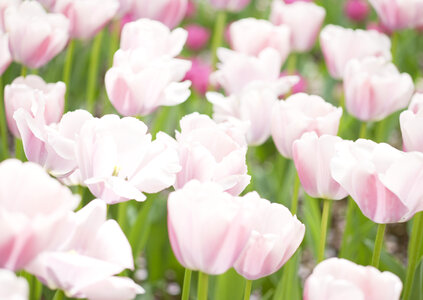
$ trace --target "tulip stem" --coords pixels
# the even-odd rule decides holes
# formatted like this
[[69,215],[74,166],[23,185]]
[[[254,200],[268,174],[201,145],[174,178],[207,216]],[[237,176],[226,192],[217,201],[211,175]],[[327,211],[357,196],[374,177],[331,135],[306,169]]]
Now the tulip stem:
[[297,212],[298,202],[298,198],[300,182],[297,172],[295,172],[294,185],[292,197],[291,206],[291,212],[294,216]]
[[98,73],[99,59],[101,47],[101,43],[104,35],[104,30],[103,30],[97,34],[97,35],[94,39],[91,50],[89,66],[88,73],[88,79],[86,95],[87,105],[87,110],[94,114],[95,102],[95,94],[97,82],[96,81]]
[[423,212],[419,212],[414,216],[412,231],[410,240],[409,244],[408,255],[408,265],[405,282],[404,289],[403,298],[401,299],[407,300],[409,299],[415,270],[418,261],[420,257],[419,252],[423,240],[422,235],[423,237]]
[[61,290],[57,290],[53,298],[53,300],[64,300],[65,298],[64,292]]
[[21,68],[21,75],[22,77],[26,77],[27,73],[27,67],[24,65],[22,65]]
[[26,157],[24,153],[22,141],[20,138],[15,138],[15,157],[20,160],[23,161],[25,161],[25,157]]
[[217,50],[220,46],[222,42],[222,39],[226,21],[226,12],[223,10],[219,11],[218,11],[217,15],[213,32],[212,47],[211,46],[212,56],[212,66],[214,70],[216,69],[217,57]]
[[321,223],[320,244],[317,260],[317,262],[320,262],[324,260],[324,256],[325,250],[326,240],[327,230],[330,213],[332,201],[328,199],[323,199],[323,207]]
[[65,62],[63,70],[63,82],[64,82],[66,86],[65,101],[64,110],[65,112],[69,110],[69,105],[68,101],[70,90],[70,78],[73,59],[74,54],[73,56],[75,45],[75,43],[73,39],[71,39],[68,45],[68,47],[66,53]]
[[118,204],[118,212],[117,221],[119,224],[121,228],[124,233],[127,233],[127,224],[126,220],[127,214],[128,201],[125,201]]
[[208,275],[200,271],[199,270],[198,285],[198,292],[197,299],[200,300],[205,300],[207,299],[208,291]]
[[359,138],[363,138],[362,139],[366,138],[367,128],[367,124],[366,122],[362,122],[360,127]]
[[193,271],[187,268],[185,269],[183,285],[182,296],[181,300],[189,300],[190,287],[192,272]]
[[0,76],[0,98],[2,102],[0,104],[0,130],[2,146],[2,152],[1,159],[6,159],[10,155],[9,151],[8,136],[6,121],[5,112],[5,108],[3,94],[3,87],[2,76]]
[[120,20],[115,20],[112,24],[112,33],[110,37],[109,52],[109,67],[113,67],[113,63],[114,53],[118,50],[119,46],[120,29],[121,23],[120,25]]
[[244,294],[244,300],[249,300],[250,298],[252,286],[252,280],[246,280]]
[[373,254],[372,261],[371,265],[377,268],[378,268],[380,259],[380,256],[382,248],[383,243],[386,224],[379,224],[378,226],[376,238],[374,248]]
[[351,197],[348,197],[348,204],[346,214],[346,218],[343,236],[342,235],[342,240],[340,250],[339,257],[344,258],[345,258],[345,252],[347,248],[348,244],[348,234],[350,230],[352,220],[354,213],[355,208],[354,201]]

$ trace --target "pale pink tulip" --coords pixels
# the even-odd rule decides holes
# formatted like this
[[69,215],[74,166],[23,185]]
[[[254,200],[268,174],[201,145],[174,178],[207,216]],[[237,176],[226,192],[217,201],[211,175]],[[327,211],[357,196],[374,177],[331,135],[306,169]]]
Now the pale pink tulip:
[[52,289],[57,288],[63,289],[70,298],[87,298],[91,300],[125,299],[134,299],[137,293],[142,293],[143,289],[128,278],[114,276],[126,269],[134,269],[131,247],[125,235],[115,220],[106,220],[107,212],[106,204],[100,200],[93,200],[86,206],[73,215],[73,233],[59,248],[41,253],[27,268],[29,272],[37,276],[41,281]]
[[251,215],[251,210],[243,209],[242,198],[232,197],[229,193],[223,192],[220,185],[210,182],[201,183],[194,179],[188,183],[181,189],[171,193],[168,199],[168,227],[169,239],[174,253],[180,264],[189,269],[215,275],[224,273],[232,266],[247,243],[251,231],[248,219]]
[[147,133],[147,126],[142,122],[134,118],[127,117],[121,119],[115,115],[107,115],[99,119],[94,119],[85,123],[81,130],[77,139],[76,150],[77,163],[83,181],[94,195],[109,204],[130,200],[144,201],[146,197],[143,193],[156,193],[174,184],[177,172],[181,170],[177,152],[173,145],[175,141],[163,132],[157,134],[156,138],[153,142],[151,134]]
[[414,90],[413,80],[409,74],[399,72],[395,65],[380,57],[368,57],[361,60],[352,60],[347,64],[344,75],[345,107],[350,114],[363,121],[378,121],[383,119],[395,111],[405,108],[409,103]]
[[256,56],[263,50],[267,48],[272,48],[278,51],[281,57],[281,61],[284,62],[288,56],[291,49],[290,42],[290,27],[283,25],[274,25],[267,20],[263,20],[251,18],[246,18],[232,23],[230,27],[231,45],[234,50],[240,52],[250,55]]
[[423,24],[423,1],[419,0],[409,0],[405,1],[401,0],[369,0],[370,3],[376,11],[379,17],[384,25],[391,30],[398,30],[408,28],[415,28]]
[[314,132],[319,136],[325,134],[336,135],[338,130],[340,119],[342,115],[342,108],[337,108],[330,104],[320,97],[315,95],[308,95],[303,93],[299,93],[289,97],[284,101],[277,103],[273,109],[271,123],[271,134],[278,150],[284,157],[292,158],[292,146],[295,140],[300,139],[305,132]]
[[119,0],[119,8],[117,12],[115,17],[122,18],[127,14],[131,12],[135,2],[137,1],[133,0]]
[[315,198],[319,198],[335,200],[339,200],[345,198],[348,194],[332,177],[330,169],[330,163],[335,154],[335,145],[343,141],[339,136],[325,135],[319,136],[314,132],[307,132],[299,139],[293,143],[293,158],[301,184],[307,194]]
[[51,177],[39,166],[31,162],[23,163],[13,158],[0,163],[0,267],[12,270],[18,270],[27,266],[38,254],[49,249],[53,249],[66,239],[70,232],[70,225],[67,215],[78,205],[79,197],[72,195],[70,190]]
[[35,0],[38,2],[42,4],[44,8],[48,11],[53,11],[55,3],[56,3],[56,0]]
[[119,0],[56,0],[53,11],[61,13],[69,19],[70,23],[70,29],[69,29],[71,38],[84,39],[89,39],[95,36],[116,14],[119,8]]
[[337,258],[331,258],[322,262],[315,267],[312,274],[307,278],[304,288],[304,300],[336,300],[340,299],[347,300],[399,300],[402,288],[402,281],[394,274],[386,271],[382,272],[371,266],[361,266],[345,259]]
[[366,19],[369,14],[370,10],[369,6],[366,0],[349,0],[345,3],[344,8],[344,12],[347,17],[351,20],[358,22],[360,22]]
[[5,12],[8,7],[12,6],[16,7],[20,4],[22,0],[0,0],[0,32],[6,32],[5,24],[4,19]]
[[170,28],[174,28],[181,22],[185,15],[187,10],[188,4],[188,0],[153,0],[155,1],[147,0],[136,0],[133,7],[131,12],[133,13],[135,18],[146,18],[155,20],[159,21],[164,24]]
[[41,5],[35,1],[23,1],[18,7],[10,6],[5,13],[5,26],[9,36],[10,49],[14,61],[21,63],[26,66],[32,68],[39,68],[47,63],[64,49],[69,39],[69,22],[63,15],[59,14],[46,13]]
[[193,113],[182,118],[180,122],[181,132],[177,132],[176,137],[182,169],[176,176],[175,188],[180,189],[189,181],[195,179],[201,182],[213,181],[221,185],[223,189],[231,194],[236,195],[240,194],[250,182],[250,177],[247,173],[246,156],[247,148],[243,131],[231,124],[217,124],[206,115],[201,115],[197,113]]
[[11,300],[29,300],[29,289],[27,281],[23,277],[18,277],[11,271],[4,269],[0,269],[0,299]]
[[222,10],[226,10],[234,12],[238,12],[242,10],[249,4],[251,0],[208,0],[208,1],[215,9]]
[[418,151],[423,152],[423,130],[422,132],[423,124],[423,93],[416,93],[413,97],[411,103],[407,111],[402,112],[400,116],[400,124],[403,142],[404,149],[407,151]]
[[36,107],[42,104],[44,109],[43,113],[40,117],[43,119],[45,124],[56,123],[61,119],[64,108],[64,98],[66,90],[66,86],[63,82],[51,83],[47,84],[42,78],[36,75],[27,75],[29,76],[16,78],[10,85],[6,85],[4,93],[5,111],[9,129],[15,137],[20,137],[19,131],[13,118],[15,112],[21,108],[33,115],[34,115]]
[[255,280],[269,275],[280,269],[295,252],[303,240],[305,232],[305,227],[287,208],[280,204],[276,203],[271,203],[267,200],[263,199],[255,192],[251,192],[242,197],[243,204],[248,206],[255,212],[250,221],[252,224],[252,231],[246,245],[235,262],[234,267],[237,272],[249,280]]
[[8,67],[12,61],[11,52],[10,54],[9,45],[9,39],[7,34],[4,34],[0,32],[0,76],[3,74]]
[[326,14],[325,9],[324,8],[313,3],[309,3],[301,1],[297,1],[291,4],[286,4],[282,1],[278,0],[274,0],[272,6],[270,18],[271,22],[277,25],[287,25],[291,31],[291,47],[293,51],[304,52],[311,50],[316,41],[319,32]]
[[384,58],[387,60],[391,60],[391,51],[390,53],[391,44],[390,39],[385,35],[376,31],[372,30],[367,31],[359,29],[355,30],[334,25],[326,25],[320,34],[320,42],[328,70],[331,76],[337,79],[343,78],[346,65],[352,59],[361,59],[370,56],[379,56]]
[[206,46],[210,38],[210,31],[208,28],[195,24],[190,24],[185,27],[188,33],[187,43],[187,48],[191,50],[196,51],[200,50]]

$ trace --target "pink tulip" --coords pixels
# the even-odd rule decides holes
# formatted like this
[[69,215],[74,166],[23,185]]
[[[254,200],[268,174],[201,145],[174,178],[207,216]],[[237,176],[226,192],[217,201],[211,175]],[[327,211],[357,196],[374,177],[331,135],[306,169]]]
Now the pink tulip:
[[18,7],[10,6],[5,13],[5,26],[9,36],[10,49],[14,60],[31,68],[39,68],[47,63],[64,49],[69,39],[69,22],[64,16],[57,14],[46,13],[41,5],[35,1],[23,1]]
[[18,277],[11,271],[4,269],[0,269],[0,299],[11,300],[27,300],[29,296],[29,289],[27,281],[23,277]]
[[408,110],[401,113],[400,118],[400,124],[403,142],[404,148],[407,151],[418,151],[423,152],[423,134],[421,129],[423,128],[423,94],[417,92],[413,97],[410,105]]
[[144,201],[146,197],[143,193],[156,193],[170,186],[175,183],[176,173],[180,171],[179,161],[177,152],[173,147],[174,140],[162,132],[157,134],[156,138],[153,142],[151,134],[147,133],[147,126],[142,122],[134,118],[127,117],[121,119],[115,115],[107,115],[99,119],[94,119],[85,123],[80,132],[76,144],[76,157],[82,180],[94,195],[109,204],[130,200]]
[[392,33],[392,31],[390,30],[385,26],[381,23],[379,22],[369,22],[368,24],[367,22],[366,29],[369,30],[374,30],[387,35],[391,35]]
[[369,0],[370,3],[376,11],[379,17],[384,25],[391,30],[398,30],[408,28],[415,28],[423,24],[423,2],[420,0],[411,0],[407,1],[395,0]]
[[345,3],[344,7],[344,11],[347,17],[351,20],[358,22],[360,22],[366,19],[370,11],[367,1],[363,0],[349,0]]
[[344,74],[345,105],[348,112],[357,118],[363,121],[378,121],[383,119],[395,111],[405,108],[408,104],[414,91],[413,81],[410,75],[406,73],[399,73],[398,69],[391,63],[380,57],[368,57],[360,61],[355,59],[350,61],[347,65]]
[[0,76],[3,74],[8,67],[12,61],[11,52],[10,54],[9,45],[9,39],[7,34],[4,34],[0,33]]
[[391,54],[390,50],[391,44],[390,39],[385,35],[373,30],[367,31],[359,29],[355,30],[334,25],[327,25],[322,31],[320,35],[320,42],[328,70],[331,76],[337,79],[343,78],[345,68],[349,60],[356,58],[357,59],[361,59],[370,56],[379,56],[389,60],[391,59]]
[[243,209],[243,199],[235,197],[223,191],[220,185],[210,182],[201,183],[194,179],[188,183],[181,189],[171,193],[168,199],[168,225],[169,239],[174,253],[180,264],[189,269],[215,275],[224,273],[232,266],[247,243],[251,231],[248,219],[252,214],[251,210]]
[[84,39],[89,39],[95,36],[116,14],[119,8],[119,1],[117,0],[56,0],[54,11],[64,14],[70,20],[70,29],[69,29],[71,38]]
[[12,270],[19,270],[27,266],[36,256],[42,252],[56,247],[69,236],[70,224],[66,215],[78,205],[79,197],[72,195],[71,191],[52,178],[39,166],[31,162],[23,163],[13,158],[0,163],[0,226],[1,230],[0,241],[0,267]]
[[234,267],[237,272],[249,280],[255,280],[269,275],[280,269],[295,252],[303,240],[305,231],[305,227],[287,208],[280,204],[276,203],[271,203],[267,200],[263,199],[255,192],[250,192],[241,198],[245,205],[249,205],[254,212],[251,220],[252,226],[252,231],[246,245],[235,262]]
[[307,90],[308,82],[307,84],[306,78],[296,71],[294,72],[289,72],[285,71],[280,74],[280,76],[283,77],[283,78],[291,76],[295,76],[299,79],[297,83],[293,85],[290,92],[293,94],[300,93],[305,93]]
[[56,2],[56,0],[35,0],[38,2],[42,4],[44,8],[48,11],[52,11],[54,10],[54,6]]
[[304,52],[311,50],[316,41],[319,32],[326,14],[325,9],[313,3],[309,3],[301,1],[297,1],[291,4],[286,4],[282,1],[278,0],[274,0],[272,6],[270,19],[273,24],[280,25],[284,24],[290,28],[291,32],[291,46],[293,51]]
[[315,95],[308,95],[303,93],[299,93],[289,97],[285,101],[281,101],[273,108],[271,123],[271,134],[278,150],[282,155],[288,158],[293,158],[292,147],[295,140],[300,139],[305,132],[314,132],[319,136],[325,134],[336,135],[338,130],[340,119],[342,115],[342,108],[337,108],[330,104],[320,97]]
[[194,0],[188,0],[186,13],[185,16],[186,18],[190,18],[194,16],[196,12],[197,8],[196,1]]
[[233,195],[239,195],[250,182],[250,177],[247,173],[246,156],[247,147],[245,141],[244,132],[237,127],[227,123],[217,124],[207,116],[193,113],[182,118],[180,122],[181,132],[177,132],[176,137],[182,169],[176,176],[175,189],[180,189],[189,181],[195,179],[201,182],[211,181],[220,184],[224,190]]
[[215,9],[222,10],[226,10],[234,12],[238,12],[242,10],[249,4],[251,0],[208,0],[208,1]]
[[371,266],[361,266],[345,259],[335,258],[331,258],[322,262],[314,268],[313,273],[307,278],[304,288],[304,300],[336,300],[340,299],[349,300],[399,300],[402,288],[401,280],[394,274],[386,271],[382,272]]
[[192,82],[192,87],[198,94],[205,95],[207,91],[209,83],[209,78],[212,71],[212,66],[208,63],[203,61],[199,58],[192,58],[191,61],[191,68],[185,75],[184,80],[188,80]]
[[0,32],[6,32],[5,21],[4,22],[5,11],[6,11],[8,7],[12,6],[17,7],[21,2],[21,0],[0,0]]
[[187,10],[188,4],[188,0],[162,0],[158,1],[144,0],[136,0],[132,9],[133,14],[136,19],[141,18],[146,18],[155,20],[159,21],[164,24],[170,28],[174,28],[181,22],[185,15]]
[[208,28],[198,25],[194,24],[186,25],[186,29],[188,33],[187,44],[186,42],[187,46],[190,50],[196,51],[200,50],[206,46],[210,38],[210,31]]
[[121,18],[125,16],[126,14],[131,13],[132,9],[134,5],[135,0],[119,0],[119,8],[117,12],[115,17]]
[[299,139],[293,143],[293,158],[301,184],[307,194],[315,198],[319,198],[335,200],[339,200],[344,198],[349,194],[332,178],[330,170],[330,163],[335,154],[335,148],[338,143],[342,142],[341,138],[337,136],[327,135],[318,136],[315,132],[307,132]]
[[93,200],[86,206],[73,215],[73,234],[57,249],[41,253],[27,268],[29,272],[37,276],[41,281],[52,289],[57,288],[63,289],[70,298],[87,298],[91,300],[134,299],[137,294],[142,293],[143,289],[128,278],[114,276],[126,269],[134,269],[131,247],[125,235],[115,220],[106,220],[107,212],[106,204],[99,200]]

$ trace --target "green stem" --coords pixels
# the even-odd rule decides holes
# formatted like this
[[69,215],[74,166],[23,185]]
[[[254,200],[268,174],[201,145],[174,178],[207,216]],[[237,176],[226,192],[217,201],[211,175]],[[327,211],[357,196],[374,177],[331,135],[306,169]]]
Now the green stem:
[[2,76],[0,76],[0,100],[1,98],[0,107],[0,130],[2,146],[2,152],[1,159],[5,159],[9,157],[10,155],[9,151],[8,136],[7,125],[5,113],[4,107],[5,108],[4,104],[3,91],[3,87]]
[[21,67],[21,76],[25,77],[27,74],[27,67],[23,65]]
[[359,134],[359,138],[363,138],[362,139],[366,138],[367,127],[367,123],[365,122],[361,122],[360,130]]
[[345,258],[345,252],[348,246],[348,243],[349,233],[354,213],[355,205],[354,200],[350,197],[348,197],[348,204],[347,208],[345,225],[340,249],[339,257],[344,258]]
[[86,95],[87,105],[87,111],[94,113],[95,103],[95,92],[96,90],[99,61],[100,52],[101,48],[101,44],[104,34],[104,30],[103,30],[97,34],[97,35],[94,39],[91,51],[90,58],[88,73],[88,79]]
[[213,69],[216,69],[217,57],[217,50],[220,46],[222,42],[222,39],[226,21],[226,13],[223,9],[217,13],[214,29],[213,32],[213,36],[211,48],[212,54],[212,65]]
[[318,262],[320,262],[324,260],[325,247],[326,243],[326,239],[328,223],[330,214],[330,210],[332,202],[332,201],[328,199],[324,199],[323,202],[323,209],[321,223],[320,248],[319,246],[318,259],[317,257]]
[[150,199],[148,199],[143,203],[143,207],[139,212],[134,224],[131,229],[129,236],[129,240],[131,247],[132,245],[132,250],[134,258],[138,257],[140,252],[144,249],[151,229],[151,221],[149,217],[149,213],[156,199],[154,197],[150,197]]
[[15,157],[20,160],[23,161],[25,161],[26,155],[25,157],[22,141],[20,138],[15,138]]
[[395,31],[392,33],[391,44],[392,62],[399,67],[397,64],[398,64],[397,57],[398,48],[399,42],[399,33]]
[[208,275],[200,271],[199,270],[198,285],[198,290],[197,299],[200,300],[205,300],[207,299],[208,291]]
[[295,53],[291,53],[287,61],[287,65],[286,69],[288,73],[288,74],[293,75],[297,69],[297,54]]
[[72,65],[74,54],[75,42],[72,38],[69,43],[67,48],[65,62],[63,70],[63,82],[64,82],[66,86],[65,101],[64,110],[65,112],[69,110],[69,105],[68,101],[70,90],[70,81]]
[[297,172],[295,172],[294,185],[292,197],[291,206],[291,212],[294,216],[297,212],[298,202],[298,198],[300,182]]
[[419,259],[419,244],[421,243],[423,234],[423,212],[420,212],[414,216],[412,231],[409,244],[408,255],[408,264],[405,282],[403,294],[403,300],[409,300],[413,279],[417,263]]
[[244,300],[249,300],[250,298],[252,286],[252,280],[248,280],[246,279],[245,285],[244,296]]
[[181,300],[189,300],[190,287],[192,272],[192,270],[186,268],[185,270],[184,279],[183,285],[182,296]]
[[122,230],[122,231],[126,233],[127,229],[127,213],[128,201],[126,201],[118,204],[118,214],[117,221],[119,224]]
[[110,37],[109,52],[109,61],[108,63],[109,67],[112,67],[113,63],[114,53],[118,50],[119,46],[120,26],[121,26],[120,22],[120,18],[119,20],[115,20],[112,24],[112,33]]
[[53,298],[53,300],[64,300],[65,298],[64,292],[61,290],[57,290]]
[[377,268],[378,268],[379,264],[381,251],[382,249],[386,224],[379,224],[378,227],[375,243],[374,248],[373,254],[372,261],[371,265]]

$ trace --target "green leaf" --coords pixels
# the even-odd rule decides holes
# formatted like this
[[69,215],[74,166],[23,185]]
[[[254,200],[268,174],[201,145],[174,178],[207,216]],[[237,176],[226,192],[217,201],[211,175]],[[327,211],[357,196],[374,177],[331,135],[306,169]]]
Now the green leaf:
[[217,277],[214,294],[214,299],[227,300],[242,299],[244,291],[245,279],[237,273],[234,269],[230,269],[225,273]]
[[423,300],[423,258],[422,258],[417,266],[414,276],[411,292],[411,297],[408,299],[413,300]]

